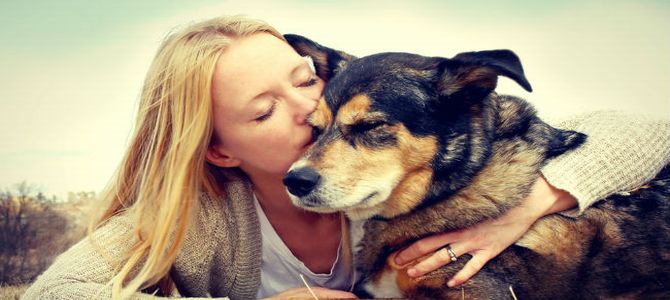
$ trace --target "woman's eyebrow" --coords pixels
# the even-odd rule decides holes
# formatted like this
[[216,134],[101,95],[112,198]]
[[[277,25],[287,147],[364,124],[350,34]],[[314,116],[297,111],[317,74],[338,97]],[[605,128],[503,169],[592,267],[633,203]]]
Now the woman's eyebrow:
[[[313,65],[311,62],[311,58],[308,56],[303,56],[301,60],[298,61],[298,62],[293,68],[289,74],[289,78],[293,78],[294,77],[300,72],[306,69],[309,69],[313,74],[314,72]],[[264,98],[268,94],[272,92],[270,90],[266,90],[261,92],[250,98],[249,104],[251,104],[257,100],[260,99]]]
[[[307,68],[313,72],[313,68],[314,67],[310,66],[309,61],[305,60],[300,60],[300,63],[295,66],[295,67],[291,72],[290,76],[292,77],[296,75],[296,73],[297,73]],[[311,62],[311,57],[310,60]]]

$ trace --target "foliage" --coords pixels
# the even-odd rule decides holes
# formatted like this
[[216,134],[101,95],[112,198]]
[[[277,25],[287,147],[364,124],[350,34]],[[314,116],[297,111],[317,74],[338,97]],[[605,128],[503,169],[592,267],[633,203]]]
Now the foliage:
[[0,193],[0,285],[16,285],[30,282],[50,265],[54,258],[82,236],[84,230],[63,208],[63,204],[47,198],[40,193],[35,193],[35,188],[24,182],[16,185],[14,189],[7,189]]

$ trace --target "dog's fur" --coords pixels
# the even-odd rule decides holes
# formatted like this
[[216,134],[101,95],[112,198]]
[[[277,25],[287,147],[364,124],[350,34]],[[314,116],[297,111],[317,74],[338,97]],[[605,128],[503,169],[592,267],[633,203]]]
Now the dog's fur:
[[515,244],[492,260],[461,288],[448,288],[445,282],[467,263],[469,255],[417,279],[406,276],[407,266],[397,266],[388,257],[390,253],[426,236],[473,225],[484,220],[498,217],[510,208],[519,205],[539,176],[539,169],[551,158],[580,145],[587,138],[581,133],[553,128],[538,118],[533,108],[522,99],[495,94],[497,76],[503,75],[513,79],[527,90],[531,89],[516,54],[506,50],[462,53],[450,59],[401,53],[385,53],[359,58],[321,46],[301,36],[287,35],[287,40],[302,55],[310,55],[315,62],[317,74],[328,82],[323,99],[310,121],[318,138],[310,149],[291,169],[285,180],[295,205],[317,212],[344,211],[351,219],[367,219],[364,236],[356,256],[357,267],[364,275],[364,291],[375,297],[406,297],[414,299],[461,298],[463,292],[468,299],[510,299],[510,285],[519,299],[648,298],[670,296],[670,168],[666,167],[649,185],[631,193],[614,195],[594,205],[576,219],[555,215],[542,218]]

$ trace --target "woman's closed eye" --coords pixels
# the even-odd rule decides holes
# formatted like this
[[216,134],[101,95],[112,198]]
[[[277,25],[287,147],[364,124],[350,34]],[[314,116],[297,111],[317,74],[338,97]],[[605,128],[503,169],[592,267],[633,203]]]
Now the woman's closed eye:
[[306,81],[305,81],[297,86],[303,88],[305,87],[309,87],[315,85],[318,81],[319,80],[315,77],[311,77]]
[[275,110],[277,103],[277,101],[274,101],[272,105],[260,116],[253,120],[256,121],[258,123],[260,123],[270,118],[273,114]]

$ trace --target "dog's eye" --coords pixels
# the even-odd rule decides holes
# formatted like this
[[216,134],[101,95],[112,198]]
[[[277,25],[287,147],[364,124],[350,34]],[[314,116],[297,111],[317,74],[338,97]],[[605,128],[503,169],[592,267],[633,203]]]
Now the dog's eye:
[[383,126],[388,125],[386,122],[382,121],[375,121],[373,122],[358,123],[353,125],[352,124],[351,131],[353,133],[364,133],[374,129],[376,129]]
[[395,144],[397,140],[396,135],[394,132],[392,125],[384,121],[373,121],[369,122],[359,123],[342,128],[342,132],[346,141],[348,141],[351,146],[355,148],[359,145],[369,148],[377,148],[391,146]]

